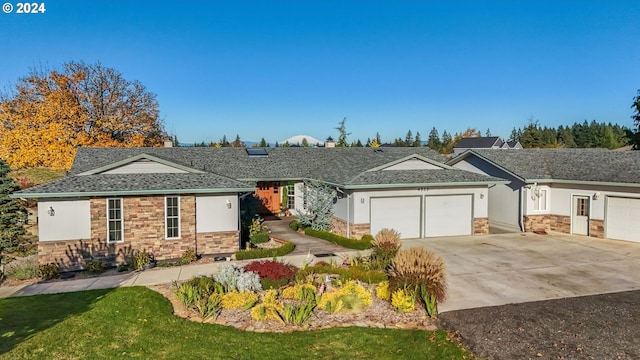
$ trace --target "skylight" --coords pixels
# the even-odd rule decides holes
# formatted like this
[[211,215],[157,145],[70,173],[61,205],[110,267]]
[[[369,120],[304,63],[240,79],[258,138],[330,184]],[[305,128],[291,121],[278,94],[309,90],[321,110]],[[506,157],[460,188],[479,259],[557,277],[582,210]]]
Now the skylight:
[[268,157],[268,153],[267,153],[266,149],[262,148],[247,148],[246,151],[249,157]]

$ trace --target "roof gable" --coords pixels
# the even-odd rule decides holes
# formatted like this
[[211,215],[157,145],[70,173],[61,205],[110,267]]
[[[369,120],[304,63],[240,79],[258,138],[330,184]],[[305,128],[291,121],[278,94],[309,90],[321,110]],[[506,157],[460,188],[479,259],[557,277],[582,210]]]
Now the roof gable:
[[402,158],[382,165],[368,170],[368,171],[387,170],[440,170],[451,167],[443,163],[418,155],[411,155]]
[[178,164],[150,155],[142,153],[137,155],[83,172],[76,175],[84,176],[84,175],[107,174],[122,174],[167,173],[203,173],[205,172]]

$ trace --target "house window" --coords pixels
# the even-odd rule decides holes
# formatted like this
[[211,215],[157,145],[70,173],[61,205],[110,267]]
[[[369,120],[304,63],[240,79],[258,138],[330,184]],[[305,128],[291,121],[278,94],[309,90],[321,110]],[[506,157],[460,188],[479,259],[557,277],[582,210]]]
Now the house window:
[[587,216],[589,215],[588,204],[588,199],[584,198],[578,198],[577,200],[576,213],[577,216]]
[[112,243],[119,242],[123,242],[123,231],[122,198],[114,198],[112,199],[107,199],[107,242]]
[[287,187],[287,193],[288,197],[287,202],[288,205],[286,206],[290,209],[295,209],[295,184],[288,184]]
[[543,189],[537,188],[539,189],[534,190],[535,196],[536,194],[534,201],[534,210],[539,211],[546,211],[547,209],[548,191],[547,189]]
[[179,196],[165,196],[165,218],[166,238],[171,239],[180,238],[180,215]]

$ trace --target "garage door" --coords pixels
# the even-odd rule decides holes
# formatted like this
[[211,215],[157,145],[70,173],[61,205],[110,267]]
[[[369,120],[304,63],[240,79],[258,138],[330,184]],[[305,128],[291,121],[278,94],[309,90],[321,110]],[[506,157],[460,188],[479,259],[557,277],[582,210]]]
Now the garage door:
[[637,227],[637,223],[640,219],[640,199],[609,197],[607,199],[606,226],[606,234],[607,238],[640,242],[640,232]]
[[425,237],[465,235],[471,235],[473,232],[473,218],[472,195],[448,195],[444,196],[425,196]]
[[379,231],[384,228],[389,228],[394,229],[400,233],[402,238],[416,238],[420,237],[421,202],[419,197],[395,197],[391,198],[371,198],[371,234],[375,235]]

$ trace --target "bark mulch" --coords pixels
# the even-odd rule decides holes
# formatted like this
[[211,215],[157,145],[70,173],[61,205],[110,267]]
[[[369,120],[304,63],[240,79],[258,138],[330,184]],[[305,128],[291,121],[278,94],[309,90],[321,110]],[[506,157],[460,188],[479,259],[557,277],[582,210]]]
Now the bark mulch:
[[640,290],[617,293],[481,308],[448,312],[440,314],[440,325],[458,337],[464,347],[482,359],[640,359]]

